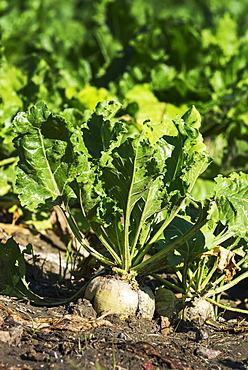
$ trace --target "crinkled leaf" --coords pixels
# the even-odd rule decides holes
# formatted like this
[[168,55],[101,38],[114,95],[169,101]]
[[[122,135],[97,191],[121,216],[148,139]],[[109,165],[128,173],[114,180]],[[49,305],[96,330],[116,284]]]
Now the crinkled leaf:
[[111,188],[111,192],[115,198],[119,200],[121,206],[125,213],[129,213],[130,214],[136,203],[144,194],[152,183],[153,177],[158,176],[160,173],[154,162],[154,149],[149,142],[140,136],[135,139],[129,138],[121,145],[113,151],[113,158],[111,166],[104,168],[103,176],[106,182],[107,186]]
[[201,116],[200,114],[195,107],[196,106],[192,106],[182,117],[182,118],[185,123],[186,124],[194,128],[198,128],[199,129],[201,125]]
[[[167,172],[165,176],[166,181],[169,183],[170,190],[179,190],[181,194],[190,193],[194,185],[196,180],[205,170],[208,167],[210,159],[206,151],[206,147],[204,143],[201,135],[198,130],[194,125],[198,125],[197,121],[199,120],[198,112],[194,106],[181,118],[179,116],[174,122],[178,131],[178,135],[175,137],[166,137],[167,142],[174,146],[173,152],[167,161]],[[185,122],[183,118],[183,117],[185,117]]]
[[243,173],[233,173],[228,177],[224,177],[220,175],[215,179],[216,183],[214,201],[211,208],[210,213],[210,217],[213,222],[221,221],[223,225],[228,227],[229,231],[233,232],[238,235],[243,236],[247,236],[248,232],[248,175]]
[[72,166],[73,158],[73,149],[69,139],[71,134],[67,126],[66,122],[62,117],[52,114],[48,109],[45,104],[41,102],[32,108],[28,114],[19,113],[14,121],[15,130],[18,135],[14,141],[15,145],[19,152],[20,160],[16,169],[17,179],[16,187],[23,205],[28,207],[31,210],[35,210],[38,206],[46,204],[49,206],[57,204],[61,204],[61,200],[68,201],[73,197],[73,193],[67,184],[75,177],[76,168]]
[[[125,231],[123,235],[123,244],[128,243],[128,247],[133,248],[133,243],[137,244],[138,240],[134,241],[139,235],[148,218],[161,211],[163,200],[162,195],[166,196],[165,190],[162,190],[161,168],[158,167],[154,157],[154,147],[140,134],[137,138],[129,138],[121,145],[113,151],[113,159],[110,166],[103,169],[103,176],[106,188],[110,197],[116,200],[118,207],[122,210],[123,216],[123,226]],[[128,241],[126,238],[128,234]]]

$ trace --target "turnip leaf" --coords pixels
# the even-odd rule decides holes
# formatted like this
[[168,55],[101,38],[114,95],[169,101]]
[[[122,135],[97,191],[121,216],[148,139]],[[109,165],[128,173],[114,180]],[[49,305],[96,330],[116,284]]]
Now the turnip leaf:
[[[183,262],[187,266],[198,256],[206,250],[207,250],[204,234],[200,230],[195,233],[195,235],[190,238],[183,244],[170,254],[168,256],[168,261],[170,265],[178,265]],[[159,244],[162,248],[170,244],[172,240],[173,240],[183,235],[193,227],[193,224],[181,217],[175,217],[169,226],[165,229],[164,234],[165,238],[161,240]]]
[[66,126],[66,122],[62,117],[52,114],[45,105],[41,102],[32,108],[28,114],[19,113],[14,121],[15,130],[18,135],[15,140],[15,145],[19,152],[20,159],[19,164],[16,168],[17,180],[16,187],[22,204],[31,210],[35,210],[37,207],[46,205],[50,207],[57,204],[61,204],[62,200],[65,202],[74,196],[71,188],[67,184],[75,177],[75,169],[72,165],[73,153],[73,149],[69,140],[70,132]]
[[228,232],[230,232],[242,237],[248,237],[248,175],[241,172],[239,173],[233,173],[228,177],[224,177],[220,175],[215,179],[216,184],[215,189],[215,193],[214,200],[211,208],[209,217],[212,222],[216,222],[221,221],[222,225],[226,226],[228,228]]
[[32,299],[39,300],[39,296],[32,292],[27,283],[25,278],[26,270],[25,261],[23,255],[20,250],[18,245],[13,238],[9,238],[6,243],[0,243],[0,294],[15,296],[19,298],[26,297],[32,300]]

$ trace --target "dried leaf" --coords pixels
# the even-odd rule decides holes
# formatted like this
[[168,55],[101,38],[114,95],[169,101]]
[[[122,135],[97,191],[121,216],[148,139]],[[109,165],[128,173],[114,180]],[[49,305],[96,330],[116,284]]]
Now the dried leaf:
[[18,225],[12,224],[0,223],[0,231],[2,234],[2,230],[3,231],[10,236],[14,235],[16,232],[20,232],[24,234],[29,234],[29,227],[26,225]]
[[230,282],[236,273],[236,271],[240,271],[240,267],[236,264],[235,259],[235,253],[220,246],[213,246],[215,247],[211,250],[202,254],[204,256],[217,256],[218,258],[218,269],[225,274],[225,280],[226,282]]
[[7,312],[10,317],[18,323],[24,324],[25,327],[29,327],[34,330],[39,329],[43,329],[54,330],[52,329],[61,330],[67,330],[76,332],[88,330],[92,328],[103,326],[109,326],[113,327],[113,324],[109,321],[104,318],[111,313],[109,312],[97,318],[91,317],[85,318],[80,316],[76,314],[68,314],[58,318],[50,317],[37,317],[33,319],[17,313],[0,304],[0,308],[2,308]]
[[168,317],[162,316],[160,317],[161,321],[161,332],[163,335],[167,335],[173,330],[173,326],[172,328],[171,323]]
[[54,322],[53,323],[51,327],[53,329],[68,330],[73,331],[75,332],[88,330],[94,327],[107,326],[113,326],[111,322],[107,320],[106,321],[103,317],[95,318],[84,318],[78,315],[74,314],[70,314],[66,315],[62,318]]

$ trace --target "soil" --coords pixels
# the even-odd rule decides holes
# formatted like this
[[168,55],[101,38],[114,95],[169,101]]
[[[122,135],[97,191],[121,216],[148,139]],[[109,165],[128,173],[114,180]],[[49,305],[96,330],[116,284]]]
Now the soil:
[[[248,319],[235,312],[221,314],[216,327],[205,323],[201,325],[191,321],[179,321],[169,328],[163,329],[162,318],[156,313],[151,321],[137,317],[132,317],[122,320],[118,317],[111,314],[98,318],[90,302],[82,297],[76,301],[55,307],[39,306],[30,305],[29,301],[6,296],[0,296],[0,370],[58,369],[62,370],[75,369],[99,370],[106,369],[124,370],[193,369],[231,369],[248,370]],[[45,233],[34,232],[29,229],[24,231],[19,227],[10,232],[22,248],[29,243],[33,244],[34,255],[27,260],[27,278],[33,291],[42,296],[60,299],[70,296],[82,286],[83,280],[73,281],[69,274],[71,266],[66,265],[66,247],[59,237],[51,230]],[[234,307],[247,308],[248,288],[247,281],[244,281],[224,295],[222,300]],[[148,282],[152,288],[156,284],[151,278]]]

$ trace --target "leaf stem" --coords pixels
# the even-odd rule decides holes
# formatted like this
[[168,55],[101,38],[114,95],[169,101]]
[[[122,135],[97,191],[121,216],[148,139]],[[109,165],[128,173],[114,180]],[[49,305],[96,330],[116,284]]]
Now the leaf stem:
[[234,286],[244,279],[248,277],[248,271],[247,271],[242,274],[228,283],[218,288],[213,289],[208,291],[205,296],[206,297],[213,296],[217,294],[221,293],[230,288]]
[[127,201],[126,205],[124,221],[124,259],[122,268],[126,271],[130,271],[129,270],[132,264],[131,261],[131,255],[129,239],[129,232],[131,215],[132,209],[131,202],[131,198],[133,193],[133,189],[135,177],[136,163],[138,151],[139,144],[138,142],[135,151],[135,155],[133,161],[132,167],[132,171],[130,187],[128,193]]
[[153,235],[146,245],[142,250],[137,256],[133,263],[134,266],[140,264],[143,258],[148,252],[152,246],[153,243],[158,239],[165,229],[172,221],[176,216],[184,204],[184,203],[186,199],[185,197],[182,202],[181,202],[179,206],[175,207],[174,211],[172,211],[170,215],[162,224],[155,234],[156,235]]
[[[139,221],[139,225],[138,225],[134,240],[132,244],[131,253],[131,260],[134,256],[134,254],[138,241],[139,241],[140,233],[141,233],[142,227],[145,221],[145,217],[146,209],[148,204],[147,200],[142,211],[142,214]],[[147,236],[149,232],[150,230],[150,228],[147,228]],[[142,254],[143,253],[138,253],[138,258],[140,254]],[[143,250],[142,246],[141,245],[140,249]],[[149,192],[149,194],[151,190],[150,188]],[[148,193],[148,197],[149,199],[149,195]]]
[[[199,293],[202,292],[210,281],[210,280],[215,272],[216,272],[217,268],[217,261],[215,261],[213,266],[210,271],[209,271],[207,275],[203,280],[203,282],[201,278],[201,283],[199,285]],[[204,257],[204,259],[207,259],[207,257]]]
[[175,290],[181,293],[185,294],[185,290],[177,285],[173,283],[172,283],[165,279],[154,273],[152,273],[151,276],[152,276],[164,285],[169,288],[173,290]]
[[235,234],[232,232],[227,232],[225,233],[221,236],[218,238],[218,235],[215,239],[215,243],[216,245],[220,245],[227,240],[233,236]]
[[86,245],[83,241],[82,235],[81,234],[76,223],[73,218],[70,214],[69,212],[66,212],[64,207],[62,204],[61,208],[66,219],[74,235],[78,241],[91,255],[104,264],[107,265],[111,266],[115,266],[115,263],[97,251],[92,247],[88,245]]
[[179,247],[183,244],[194,235],[197,231],[201,229],[204,224],[208,221],[206,216],[208,208],[207,204],[202,210],[200,214],[199,218],[195,225],[191,228],[183,235],[175,240],[165,248],[153,256],[149,258],[145,261],[137,265],[132,268],[133,271],[137,271],[141,276],[147,275],[157,271],[161,268],[161,260],[165,258],[171,252]]
[[175,207],[174,211],[171,212],[171,214],[168,219],[165,220],[160,227],[153,237],[151,239],[149,242],[149,244],[152,244],[157,241],[157,240],[163,232],[165,229],[171,222],[179,212],[184,204],[187,198],[188,197],[185,197],[178,206]]
[[[214,305],[218,305],[217,306],[226,310],[237,312],[243,313],[247,315],[248,314],[248,310],[245,310],[233,307],[227,306],[215,301],[215,300],[208,298],[204,297],[206,298],[203,298]],[[207,320],[206,323],[208,323]]]
[[143,235],[143,244],[142,242],[139,246],[139,250],[137,255],[135,259],[132,263],[133,266],[137,264],[141,261],[143,260],[143,258],[148,252],[152,245],[150,244],[146,244],[146,246],[144,246],[150,232],[150,227],[147,227],[147,229],[145,233]]

